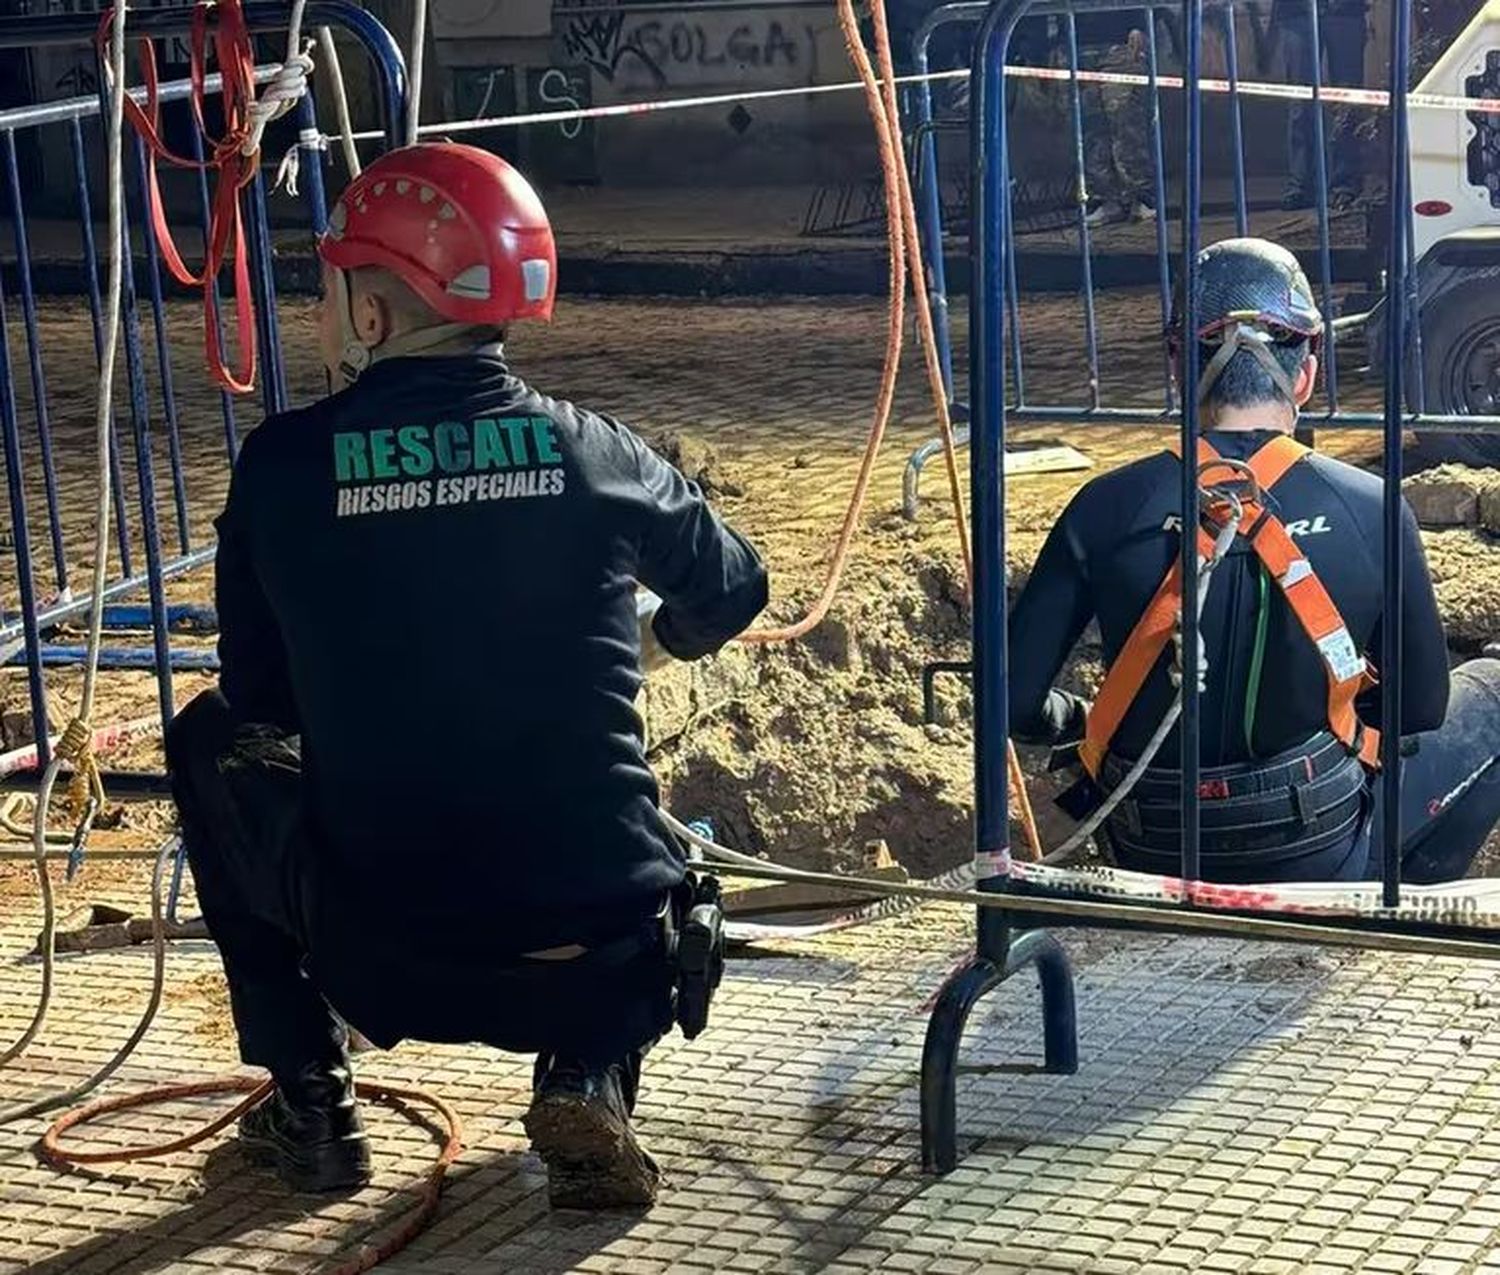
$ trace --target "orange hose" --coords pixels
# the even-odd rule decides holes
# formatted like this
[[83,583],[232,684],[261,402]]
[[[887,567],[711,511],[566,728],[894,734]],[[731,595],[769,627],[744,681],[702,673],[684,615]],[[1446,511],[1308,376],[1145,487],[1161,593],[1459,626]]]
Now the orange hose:
[[[40,1143],[43,1156],[58,1166],[129,1162],[155,1158],[184,1150],[211,1137],[261,1102],[274,1087],[274,1082],[246,1076],[230,1077],[164,1086],[130,1095],[97,1100],[64,1114],[48,1130]],[[229,1110],[193,1132],[163,1144],[102,1151],[74,1150],[60,1145],[61,1136],[70,1129],[105,1114],[138,1108],[161,1102],[223,1093],[242,1093],[246,1095]],[[377,1100],[409,1102],[434,1109],[447,1128],[440,1154],[428,1171],[417,1200],[380,1242],[362,1246],[356,1253],[332,1269],[332,1275],[361,1275],[409,1243],[431,1220],[437,1208],[443,1178],[462,1148],[462,1124],[456,1112],[441,1099],[418,1089],[375,1082],[357,1082],[356,1091],[360,1097]]]
[[[809,611],[800,620],[782,627],[750,630],[739,636],[742,642],[762,644],[794,640],[806,635],[825,618],[839,588],[891,412],[899,369],[904,325],[905,261],[901,220],[893,211],[887,217],[890,272],[887,336],[882,373],[872,427],[822,590]],[[881,162],[887,209],[899,208],[902,162],[894,144],[878,81],[859,32],[852,0],[838,0],[837,11],[848,52],[862,83],[875,132]],[[875,9],[883,14],[882,0],[874,0]]]
[[[973,602],[974,572],[967,517],[958,464],[956,442],[936,344],[909,173],[904,163],[898,165],[898,214],[901,219],[928,384],[938,422],[968,597]],[[886,114],[897,154],[904,153],[899,108],[895,93],[895,73],[883,0],[872,0],[872,17],[879,70],[883,85]],[[1009,781],[1032,861],[1041,859],[1042,844],[1014,743],[1007,743],[1007,764]],[[941,252],[940,243],[932,251]]]

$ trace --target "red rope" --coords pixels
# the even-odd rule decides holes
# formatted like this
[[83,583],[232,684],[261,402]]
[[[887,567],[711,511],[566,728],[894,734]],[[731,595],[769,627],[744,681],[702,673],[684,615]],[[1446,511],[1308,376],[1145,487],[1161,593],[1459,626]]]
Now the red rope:
[[[250,135],[250,107],[255,101],[254,48],[239,0],[199,1],[193,11],[190,34],[190,100],[194,121],[207,143],[208,159],[201,161],[175,153],[162,139],[155,46],[150,37],[140,40],[139,53],[145,93],[144,107],[126,94],[124,111],[147,146],[147,189],[151,227],[167,269],[180,284],[203,290],[205,358],[208,375],[234,394],[253,391],[256,366],[255,315],[240,202],[241,191],[258,175],[259,149],[245,155],[243,146]],[[187,267],[171,233],[159,187],[157,160],[181,167],[216,173],[202,271],[196,273]],[[227,259],[232,253],[239,366],[234,371],[227,365],[220,326],[216,321],[212,289]],[[225,133],[216,139],[208,135],[203,108],[210,45],[221,76]],[[107,45],[116,11],[109,9],[102,18],[97,39],[101,47]],[[208,27],[209,8],[216,12],[217,25]]]
[[[134,1094],[96,1100],[62,1115],[45,1133],[40,1148],[44,1158],[59,1166],[128,1162],[156,1158],[191,1147],[214,1135],[268,1096],[274,1083],[247,1076],[232,1077],[164,1086]],[[358,1096],[379,1101],[416,1104],[431,1108],[446,1126],[441,1150],[419,1188],[416,1200],[380,1240],[366,1243],[332,1269],[331,1275],[360,1275],[403,1248],[430,1222],[436,1211],[445,1174],[462,1149],[462,1124],[456,1112],[443,1100],[422,1090],[377,1082],[357,1082]],[[193,1098],[222,1093],[246,1094],[231,1109],[196,1130],[165,1143],[104,1151],[76,1150],[60,1145],[61,1136],[70,1129],[106,1114],[174,1100]]]

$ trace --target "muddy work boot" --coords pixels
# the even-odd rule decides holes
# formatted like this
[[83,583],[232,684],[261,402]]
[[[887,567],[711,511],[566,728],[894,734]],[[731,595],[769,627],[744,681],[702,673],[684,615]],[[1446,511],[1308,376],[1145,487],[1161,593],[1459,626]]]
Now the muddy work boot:
[[274,1168],[284,1184],[299,1192],[349,1191],[368,1182],[372,1173],[368,1140],[354,1096],[351,1073],[345,1065],[315,1064],[278,1085],[268,1098],[245,1114],[239,1122],[239,1144],[250,1162]]
[[636,1139],[630,1119],[630,1082],[618,1064],[591,1068],[578,1063],[554,1062],[539,1077],[532,1104],[522,1121],[534,1149],[548,1166],[550,1204],[555,1208],[592,1210],[650,1206],[655,1200],[661,1176],[657,1164]]

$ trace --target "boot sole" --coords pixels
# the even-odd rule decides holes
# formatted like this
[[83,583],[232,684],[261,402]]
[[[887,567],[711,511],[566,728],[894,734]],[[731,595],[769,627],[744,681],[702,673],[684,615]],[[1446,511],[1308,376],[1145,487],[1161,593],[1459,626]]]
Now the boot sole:
[[238,1139],[242,1154],[252,1165],[273,1169],[280,1181],[298,1193],[321,1194],[352,1191],[368,1184],[372,1175],[366,1148],[351,1152],[350,1162],[331,1165],[324,1161],[316,1164],[289,1154],[276,1142],[247,1135],[242,1130]]
[[549,1196],[554,1207],[587,1209],[645,1207],[654,1203],[661,1174],[654,1160],[642,1149],[628,1126],[593,1102],[572,1095],[560,1094],[537,1099],[522,1120],[533,1147],[549,1168]]

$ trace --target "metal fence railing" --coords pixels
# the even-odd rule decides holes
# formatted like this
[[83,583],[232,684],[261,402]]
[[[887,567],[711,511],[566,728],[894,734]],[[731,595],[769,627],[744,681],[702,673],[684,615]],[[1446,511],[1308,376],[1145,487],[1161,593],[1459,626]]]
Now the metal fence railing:
[[[1176,398],[1163,348],[1160,409],[1142,404],[1138,393],[1129,404],[1105,402],[1101,390],[1096,270],[1101,255],[1086,217],[1085,114],[1079,76],[1088,74],[1080,59],[1077,17],[1094,13],[1136,13],[1146,44],[1145,93],[1155,210],[1155,280],[1163,326],[1169,314],[1174,278],[1163,102],[1183,93],[1162,83],[1158,16],[1181,11],[1169,3],[1137,3],[1038,5],[1027,16],[1044,15],[1056,24],[1067,92],[1066,118],[1055,122],[1069,134],[1076,268],[1082,312],[1078,341],[1088,369],[1089,398],[1084,402],[1046,401],[1028,387],[1029,346],[1024,334],[1016,207],[1019,185],[1013,164],[1008,166],[1000,281],[1006,306],[1007,417],[1016,423],[1147,425],[1176,422]],[[1485,424],[1483,396],[1463,395],[1461,366],[1445,377],[1443,358],[1429,359],[1423,336],[1434,326],[1433,281],[1467,263],[1443,266],[1425,215],[1433,206],[1420,191],[1403,206],[1392,199],[1393,181],[1385,194],[1390,232],[1403,238],[1407,260],[1422,254],[1423,272],[1411,269],[1373,305],[1337,320],[1329,336],[1344,343],[1366,341],[1377,371],[1384,363],[1391,295],[1402,298],[1407,429],[1436,434],[1493,430],[1500,421]],[[911,167],[928,285],[940,360],[955,420],[968,420],[968,406],[955,386],[948,275],[949,253],[960,248],[947,221],[939,159],[939,138],[953,134],[955,120],[936,118],[930,81],[913,85],[907,99],[913,136]],[[1327,89],[1317,57],[1311,63],[1313,245],[1300,253],[1326,316],[1338,315],[1334,214],[1329,197]],[[1211,0],[1205,8],[1225,60],[1228,136],[1213,138],[1215,150],[1228,153],[1234,233],[1248,234],[1251,222],[1235,0]],[[1308,428],[1383,428],[1383,413],[1350,408],[1330,341],[1319,401],[1303,414]],[[935,34],[948,28],[978,28],[990,8],[983,0],[962,0],[933,9],[915,35],[911,62],[918,76],[931,74],[929,48]],[[912,452],[905,476],[907,516],[916,517],[922,468],[941,448],[935,438]],[[1396,140],[1406,177],[1425,168],[1405,135]],[[1494,96],[1494,86],[1478,74],[1449,91]],[[1315,49],[1321,46],[1317,0],[1307,0],[1306,21]],[[1497,171],[1471,178],[1500,188],[1500,159],[1494,159]],[[1495,116],[1472,116],[1475,131],[1493,130]],[[1196,225],[1202,210],[1196,207],[1186,217]],[[958,430],[958,441],[968,444],[968,429]],[[1440,369],[1430,390],[1427,371]],[[1453,165],[1464,162],[1455,149]]]
[[[1038,965],[1042,980],[1049,1070],[1070,1071],[1076,1066],[1072,996],[1065,953],[1037,927],[1048,917],[1025,912],[1026,900],[1057,899],[1065,888],[1010,858],[1007,774],[1008,719],[1005,453],[1009,427],[1019,422],[1166,425],[1175,429],[1183,457],[1197,454],[1196,359],[1184,360],[1180,407],[1166,366],[1159,407],[1116,407],[1101,400],[1098,345],[1088,327],[1077,336],[1090,368],[1086,401],[1037,403],[1027,395],[1016,242],[1011,215],[1011,142],[1006,63],[1012,36],[1021,18],[1044,13],[1060,20],[1067,50],[1071,131],[1080,191],[1084,186],[1076,17],[1142,7],[1113,0],[993,0],[986,4],[952,4],[935,11],[918,37],[916,66],[925,71],[925,40],[944,22],[977,23],[972,70],[969,379],[971,535],[975,556],[972,659],[975,732],[975,871],[983,892],[1024,897],[980,909],[974,957],[950,978],[935,1003],[924,1054],[922,1100],[924,1161],[945,1172],[956,1161],[955,1090],[957,1052],[967,1016],[978,999],[1023,965]],[[1380,633],[1382,768],[1375,778],[1386,813],[1370,862],[1379,864],[1379,893],[1369,907],[1297,913],[1295,920],[1327,932],[1329,942],[1364,943],[1370,934],[1491,937],[1474,919],[1427,925],[1410,905],[1401,875],[1401,704],[1403,639],[1396,600],[1402,596],[1402,444],[1405,430],[1496,431],[1500,420],[1453,412],[1441,417],[1422,413],[1420,334],[1426,310],[1419,311],[1408,150],[1409,4],[1397,0],[1389,58],[1387,298],[1382,307],[1384,410],[1351,412],[1342,402],[1333,357],[1325,361],[1324,407],[1311,415],[1317,427],[1381,429],[1383,438],[1382,584],[1389,608]],[[1162,764],[1177,773],[1181,842],[1176,894],[1142,903],[1139,919],[1110,922],[1127,927],[1253,934],[1252,917],[1289,919],[1286,906],[1244,901],[1207,906],[1200,882],[1199,650],[1190,632],[1182,643],[1180,755]],[[1148,46],[1155,174],[1160,304],[1165,321],[1176,281],[1182,282],[1186,331],[1195,330],[1192,301],[1202,229],[1202,93],[1199,58],[1206,9],[1203,0],[1183,0],[1183,145],[1179,237],[1169,250],[1164,155],[1155,54]],[[916,165],[933,307],[945,336],[947,304],[932,135],[917,148]],[[1334,313],[1326,187],[1319,130],[1316,278],[1329,313]],[[1182,615],[1196,616],[1199,585],[1196,538],[1181,535]],[[1094,323],[1089,226],[1080,219],[1077,232],[1085,325]],[[1197,466],[1182,467],[1181,526],[1200,525]],[[1099,877],[1076,872],[1064,891],[1074,900],[1098,899]],[[1233,185],[1237,228],[1248,225],[1243,164],[1235,159]],[[925,87],[915,102],[919,128],[932,118]],[[953,386],[951,344],[942,362]]]
[[[100,97],[91,95],[0,110],[0,183],[4,188],[4,259],[0,282],[0,412],[14,571],[0,578],[0,648],[6,664],[25,666],[32,728],[43,767],[49,756],[46,669],[81,662],[84,648],[54,640],[58,626],[88,610],[92,597],[74,588],[78,569],[92,550],[92,495],[59,479],[61,464],[89,450],[76,430],[59,439],[57,425],[90,377],[69,345],[50,348],[37,275],[39,235],[74,268],[81,261],[96,359],[102,339],[101,246],[95,220],[105,209],[102,165],[90,161],[103,134]],[[166,279],[146,214],[147,150],[128,127],[125,140],[127,222],[124,243],[128,257],[123,308],[124,403],[116,422],[111,474],[115,571],[106,591],[111,603],[144,590],[146,606],[110,605],[105,614],[110,628],[149,628],[153,647],[117,646],[102,651],[101,667],[154,669],[162,720],[172,717],[172,670],[217,667],[212,652],[171,648],[173,626],[212,623],[211,611],[166,605],[165,581],[212,560],[213,544],[194,531],[195,489],[205,478],[184,460],[184,437],[205,434],[179,390],[178,371],[201,376],[203,367],[192,346],[176,349],[168,326]],[[262,406],[267,413],[283,410],[289,402],[278,327],[276,282],[266,178],[258,172],[247,191],[247,230],[259,339]],[[403,57],[389,33],[364,9],[346,0],[311,0],[306,21],[347,31],[363,48],[373,69],[378,105],[390,137],[402,119],[406,89]],[[0,18],[0,50],[76,44],[85,60],[95,59],[96,13]],[[299,142],[315,160],[302,166],[306,218],[314,233],[325,225],[325,207],[315,103],[310,88],[293,116]],[[33,214],[23,170],[23,147],[54,162],[66,155],[72,208],[59,218],[52,200],[44,215]],[[188,31],[191,8],[132,10],[129,36],[161,41]],[[222,439],[222,482],[238,448],[237,408],[229,393],[219,391],[217,406]],[[290,9],[278,3],[247,4],[247,21],[254,32],[285,31]],[[196,206],[204,230],[209,218],[209,186],[201,170],[196,176]],[[169,105],[187,99],[191,86],[182,80],[162,85],[160,100]],[[187,129],[192,157],[203,160],[203,140],[198,128]],[[158,492],[163,440],[166,484]]]

